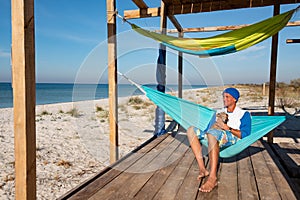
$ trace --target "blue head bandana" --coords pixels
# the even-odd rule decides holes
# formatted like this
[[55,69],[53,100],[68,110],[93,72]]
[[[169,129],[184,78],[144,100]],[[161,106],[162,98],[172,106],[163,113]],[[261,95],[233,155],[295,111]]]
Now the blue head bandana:
[[223,92],[223,94],[226,93],[230,94],[232,97],[236,99],[237,102],[240,96],[239,91],[237,89],[233,88],[226,88]]

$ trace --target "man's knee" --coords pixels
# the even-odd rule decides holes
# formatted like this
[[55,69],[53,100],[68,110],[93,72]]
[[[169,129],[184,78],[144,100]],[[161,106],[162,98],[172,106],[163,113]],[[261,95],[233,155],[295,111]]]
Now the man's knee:
[[191,126],[187,129],[187,135],[189,139],[193,138],[195,135],[194,128],[195,127]]

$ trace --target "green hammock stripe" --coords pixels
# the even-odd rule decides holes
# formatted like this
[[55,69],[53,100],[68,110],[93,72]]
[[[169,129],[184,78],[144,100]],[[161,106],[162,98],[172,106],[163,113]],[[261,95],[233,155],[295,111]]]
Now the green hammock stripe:
[[163,42],[163,44],[175,50],[194,55],[197,55],[203,57],[210,56],[223,55],[236,52],[236,49],[234,45],[229,46],[225,47],[216,48],[205,50],[195,51],[197,50],[190,50],[177,47]]
[[293,14],[297,9],[294,9],[281,14],[267,19],[249,26],[245,27],[222,34],[216,36],[205,38],[180,38],[172,36],[157,33],[143,29],[134,24],[131,24],[133,30],[147,37],[151,38],[168,46],[176,50],[191,54],[198,55],[221,55],[236,52],[234,51],[225,51],[223,50],[229,47],[233,48],[237,51],[243,50],[260,42],[274,35],[286,26]]
[[[205,131],[209,128],[211,123],[215,122],[215,115],[216,111],[201,105],[167,94],[158,91],[142,85],[142,87],[146,93],[146,96],[158,106],[185,129],[188,129],[191,125]],[[240,140],[235,144],[229,147],[220,150],[220,157],[224,158],[233,156],[239,153],[266,134],[285,121],[285,116],[252,116],[252,121],[251,134],[248,136]],[[207,140],[201,140],[201,144],[202,143],[207,146]]]

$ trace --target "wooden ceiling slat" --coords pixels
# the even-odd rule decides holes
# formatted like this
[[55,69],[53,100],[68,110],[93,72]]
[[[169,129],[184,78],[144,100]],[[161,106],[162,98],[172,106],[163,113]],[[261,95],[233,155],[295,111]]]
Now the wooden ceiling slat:
[[[208,12],[226,10],[245,8],[258,7],[270,6],[274,5],[275,1],[273,0],[233,0],[211,0],[207,1],[205,0],[201,1],[191,0],[178,0],[174,1],[170,0],[163,0],[167,7],[167,15],[173,15],[184,14],[204,12]],[[161,9],[159,8],[145,8],[138,10],[128,10],[124,11],[124,15],[126,19],[139,18],[152,17],[156,17],[160,16],[160,12],[157,11]],[[278,0],[280,4],[291,4],[300,3],[300,0]],[[135,0],[133,1],[141,2],[143,0]]]
[[[243,1],[230,0],[226,1],[215,1],[198,3],[184,4],[168,5],[168,14],[176,15],[179,14],[197,13],[202,12],[208,12],[226,10],[236,9],[247,8],[259,7],[270,6],[274,5],[274,0],[269,0],[259,1],[255,0],[248,2],[250,1]],[[282,4],[300,3],[300,0],[279,0],[281,5]]]
[[126,19],[141,18],[152,17],[156,17],[160,16],[160,9],[161,11],[160,7],[156,7],[158,8],[151,8],[136,10],[130,10],[124,11],[124,18]]

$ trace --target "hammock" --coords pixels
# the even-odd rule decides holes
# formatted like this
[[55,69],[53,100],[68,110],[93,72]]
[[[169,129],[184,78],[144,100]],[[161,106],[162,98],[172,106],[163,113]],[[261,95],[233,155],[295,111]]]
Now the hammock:
[[161,34],[153,32],[143,29],[136,25],[131,23],[130,24],[133,30],[145,36],[153,39],[175,50],[194,55],[203,56],[211,56],[222,55],[236,52],[245,49],[258,43],[274,35],[286,26],[293,14],[299,7],[294,9],[273,17],[267,19],[249,26],[245,27],[222,34],[216,36],[205,38],[179,38],[171,36]]
[[[185,129],[187,129],[191,126],[197,127],[205,132],[215,120],[215,115],[216,111],[198,104],[163,93],[145,86],[141,86],[143,91],[149,99],[155,103],[158,106]],[[269,132],[279,125],[285,121],[285,116],[252,116],[252,121],[251,134],[243,139],[238,140],[236,144],[220,150],[220,157],[224,158],[231,157],[239,153]],[[207,140],[201,140],[202,143],[207,146]]]

